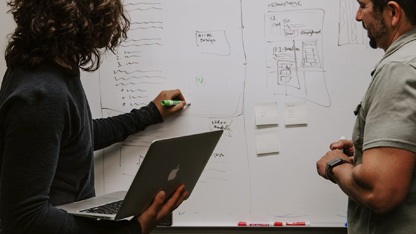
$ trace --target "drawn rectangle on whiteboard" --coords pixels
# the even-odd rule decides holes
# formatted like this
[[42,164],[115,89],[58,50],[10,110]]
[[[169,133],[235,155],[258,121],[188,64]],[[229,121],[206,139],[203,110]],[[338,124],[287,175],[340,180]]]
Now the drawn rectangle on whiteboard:
[[[128,39],[121,43],[116,54],[107,54],[100,69],[100,85],[102,109],[114,110],[125,113],[134,108],[145,106],[157,96],[161,90],[180,88],[186,99],[191,99],[194,105],[181,115],[216,116],[227,117],[240,115],[242,111],[244,86],[246,77],[246,58],[243,43],[240,1],[227,1],[217,0],[205,1],[183,0],[158,1],[145,4],[137,1],[127,0],[125,4],[125,10],[131,17],[131,28],[128,33]],[[176,12],[181,12],[180,18]],[[206,96],[211,96],[208,102]]]

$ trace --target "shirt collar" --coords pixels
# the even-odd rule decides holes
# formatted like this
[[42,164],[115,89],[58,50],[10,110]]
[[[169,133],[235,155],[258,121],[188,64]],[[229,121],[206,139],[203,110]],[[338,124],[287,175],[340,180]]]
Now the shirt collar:
[[385,59],[396,52],[398,50],[406,44],[412,41],[416,40],[416,29],[413,29],[409,31],[402,35],[393,42],[386,51],[384,55],[379,64]]

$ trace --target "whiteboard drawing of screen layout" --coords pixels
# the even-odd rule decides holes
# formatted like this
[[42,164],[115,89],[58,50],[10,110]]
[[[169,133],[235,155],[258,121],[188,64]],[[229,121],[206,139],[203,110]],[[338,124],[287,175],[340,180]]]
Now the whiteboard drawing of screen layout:
[[131,25],[128,35],[128,39],[120,45],[115,55],[108,55],[100,69],[100,85],[102,104],[103,109],[121,112],[127,112],[134,108],[139,108],[146,105],[156,97],[159,92],[165,89],[181,89],[187,101],[193,104],[182,113],[188,115],[229,117],[241,115],[242,109],[242,100],[246,75],[245,70],[246,62],[242,32],[241,0],[224,1],[220,0],[203,1],[185,0],[172,0],[168,1],[158,0],[145,2],[129,0],[125,2],[125,8],[131,19]]
[[302,10],[278,12],[269,11],[265,16],[266,43],[267,43],[266,51],[267,61],[268,86],[275,95],[280,95],[295,96],[326,107],[329,107],[331,103],[326,84],[324,73],[322,45],[324,13],[323,9],[313,9],[311,10]]

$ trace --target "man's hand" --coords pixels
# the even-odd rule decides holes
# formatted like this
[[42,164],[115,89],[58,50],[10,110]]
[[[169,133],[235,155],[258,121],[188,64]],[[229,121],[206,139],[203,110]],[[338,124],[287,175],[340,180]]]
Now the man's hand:
[[326,179],[330,179],[326,177],[326,164],[330,161],[336,158],[340,158],[347,161],[352,163],[352,160],[340,150],[336,149],[335,150],[329,151],[316,163],[318,174],[325,178]]
[[352,140],[350,140],[340,139],[339,141],[331,143],[330,145],[330,149],[333,150],[338,149],[343,151],[347,156],[352,157],[354,154],[354,146]]

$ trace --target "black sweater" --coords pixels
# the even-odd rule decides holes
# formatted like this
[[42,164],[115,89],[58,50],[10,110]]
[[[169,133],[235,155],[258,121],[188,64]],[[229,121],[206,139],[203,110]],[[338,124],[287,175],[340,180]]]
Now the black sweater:
[[80,79],[79,71],[71,71],[55,65],[43,65],[36,69],[29,70],[22,68],[6,71],[0,92],[0,218],[5,234],[34,233],[60,233],[140,233],[140,225],[135,218],[130,221],[101,221],[85,218],[76,217],[54,207],[54,206],[84,199],[94,196],[94,170],[93,151],[103,148],[125,139],[131,134],[144,129],[148,125],[161,122],[162,119],[154,103],[140,109],[134,109],[129,113],[109,118],[92,120],[90,109]]

